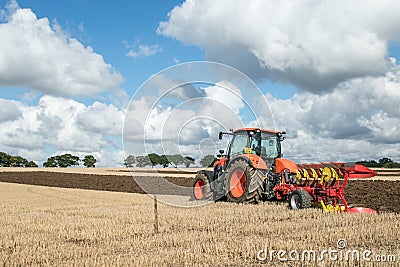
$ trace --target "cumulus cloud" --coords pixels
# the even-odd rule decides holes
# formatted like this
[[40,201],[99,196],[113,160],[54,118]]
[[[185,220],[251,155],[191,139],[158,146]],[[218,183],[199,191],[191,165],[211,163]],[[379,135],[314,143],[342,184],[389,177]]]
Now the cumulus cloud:
[[384,74],[394,65],[388,58],[388,42],[399,42],[400,30],[400,2],[395,0],[376,1],[370,0],[342,1],[263,1],[249,2],[244,0],[238,1],[204,1],[188,0],[181,5],[174,8],[169,14],[168,20],[160,23],[157,33],[175,38],[183,43],[196,45],[204,49],[208,59],[219,61],[233,65],[252,77],[260,79],[264,78],[275,79],[294,84],[306,90],[314,92],[326,91],[334,88],[340,83],[357,77],[370,76],[378,76]]
[[[124,143],[127,154],[133,153],[140,154],[152,152],[169,154],[180,153],[186,155],[191,154],[194,158],[207,152],[212,154],[216,153],[215,140],[218,135],[218,131],[226,130],[232,127],[240,127],[244,125],[240,112],[245,107],[241,91],[236,85],[227,81],[221,81],[211,85],[205,85],[198,88],[190,84],[179,88],[180,82],[170,80],[163,76],[153,76],[150,87],[160,89],[156,92],[170,93],[162,97],[147,95],[133,100],[128,108],[124,124]],[[167,99],[170,94],[174,97],[172,103]],[[169,92],[164,92],[166,88],[177,88]]]
[[244,106],[243,99],[244,99],[240,89],[232,83],[228,81],[222,81],[217,83],[213,86],[206,87],[204,89],[206,96],[207,103],[212,102],[219,102],[225,104],[228,108],[230,113],[238,115],[240,111]]
[[132,49],[127,53],[127,57],[135,58],[139,58],[153,56],[162,51],[162,48],[158,45],[137,45],[139,46],[135,47]]
[[268,94],[266,96],[271,106],[279,129],[288,131],[286,154],[301,161],[307,161],[307,159],[334,160],[342,160],[377,159],[381,157],[395,157],[398,161],[400,157],[400,111],[398,107],[400,100],[400,68],[395,68],[382,77],[367,77],[354,79],[342,84],[333,91],[322,96],[309,93],[298,93],[289,99],[277,99]]
[[[281,99],[273,97],[268,93],[264,96],[269,102],[275,119],[261,115],[256,118],[267,128],[275,128],[288,131],[288,138],[284,145],[285,156],[301,162],[314,161],[376,159],[388,156],[400,161],[400,110],[397,106],[400,102],[400,69],[395,60],[388,53],[389,46],[400,41],[400,2],[392,0],[378,1],[314,1],[310,0],[302,1],[206,1],[188,0],[181,5],[174,8],[168,15],[168,20],[160,23],[158,33],[204,49],[207,59],[223,62],[236,67],[257,80],[267,79],[291,84],[304,90],[298,91],[288,99]],[[257,114],[268,114],[259,110],[265,107],[264,99],[259,98],[259,103],[250,103],[251,108],[258,110]],[[216,112],[215,116],[226,117],[226,107],[205,109]],[[248,96],[247,90],[242,90],[243,95]],[[238,113],[243,116],[243,107]],[[226,98],[219,94],[217,98]],[[255,121],[246,124],[252,125]]]
[[198,89],[192,84],[182,80],[174,80],[164,76],[163,74],[157,74],[153,75],[149,81],[149,86],[153,86],[158,89],[158,95],[162,97],[171,98],[191,99],[199,97],[205,96],[204,92]]
[[121,133],[121,127],[123,123],[124,113],[112,104],[107,105],[107,104],[96,102],[91,105],[92,106],[87,107],[85,111],[78,114],[76,121],[78,125],[82,128],[89,131],[94,132],[100,132],[106,135],[119,136]]
[[[38,105],[31,106],[15,101],[0,99],[2,106],[13,106],[15,110],[19,110],[19,115],[9,119],[0,121],[0,151],[23,156],[39,163],[45,161],[48,157],[53,155],[52,150],[54,154],[69,152],[81,156],[93,153],[98,159],[102,157],[103,161],[100,166],[111,166],[105,161],[106,155],[122,155],[122,149],[119,142],[122,130],[122,124],[124,112],[114,106],[96,102],[91,105],[85,105],[74,100],[50,96],[44,96],[40,98]],[[109,162],[119,162],[112,166],[117,166],[123,163],[123,156],[120,158],[110,158]],[[120,154],[114,151],[121,151]]]
[[1,40],[0,55],[0,84],[7,86],[17,86],[29,88],[47,94],[71,97],[93,95],[109,90],[114,90],[118,89],[123,80],[121,75],[113,69],[111,65],[106,63],[101,55],[94,52],[91,47],[86,47],[76,39],[67,36],[58,25],[52,25],[47,18],[38,18],[30,9],[15,7],[8,9],[10,13],[6,21],[0,25],[0,36]]
[[18,119],[18,118],[22,115],[20,110],[17,105],[14,101],[4,100],[5,99],[0,99],[0,123],[6,121],[10,121]]

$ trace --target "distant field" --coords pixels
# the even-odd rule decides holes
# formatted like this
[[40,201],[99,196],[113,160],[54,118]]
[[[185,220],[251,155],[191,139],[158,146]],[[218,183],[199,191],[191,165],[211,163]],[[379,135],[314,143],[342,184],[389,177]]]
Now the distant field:
[[[306,250],[333,250],[344,251],[348,250],[371,251],[370,259],[375,260],[377,256],[391,256],[385,259],[396,257],[396,263],[358,262],[341,260],[329,261],[328,257],[321,261],[299,261],[283,262],[277,260],[276,252],[271,262],[268,258],[262,266],[398,266],[400,258],[400,243],[398,234],[400,230],[400,215],[389,213],[374,215],[352,214],[329,214],[313,209],[297,211],[288,210],[285,204],[263,203],[256,205],[246,205],[227,203],[217,203],[198,208],[178,208],[159,203],[159,234],[153,234],[153,201],[148,195],[138,194],[47,187],[4,183],[0,183],[0,266],[37,266],[41,265],[56,266],[189,266],[259,266],[260,262],[256,254],[266,246],[271,250],[295,250],[299,252]],[[337,239],[344,239],[347,243],[345,248],[338,248]]]
[[379,180],[400,180],[400,169],[393,169],[377,168],[373,168],[377,173],[377,175],[372,179]]

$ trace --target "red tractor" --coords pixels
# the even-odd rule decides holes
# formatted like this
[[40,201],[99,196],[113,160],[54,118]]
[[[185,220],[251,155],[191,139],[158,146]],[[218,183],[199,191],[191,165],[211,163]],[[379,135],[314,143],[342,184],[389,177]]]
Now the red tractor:
[[302,209],[316,206],[330,212],[353,212],[376,213],[376,211],[368,208],[349,208],[344,197],[344,188],[349,178],[369,178],[377,175],[374,171],[360,165],[341,163],[298,164],[282,157],[281,148],[281,143],[285,138],[285,132],[279,132],[255,128],[242,128],[234,131],[218,133],[220,141],[226,135],[232,135],[226,155],[221,149],[219,159],[215,162],[213,171],[201,170],[196,175],[193,190],[193,199],[198,200],[226,200],[230,202],[243,203],[256,203],[260,201],[273,199],[280,200],[287,200],[291,209]]

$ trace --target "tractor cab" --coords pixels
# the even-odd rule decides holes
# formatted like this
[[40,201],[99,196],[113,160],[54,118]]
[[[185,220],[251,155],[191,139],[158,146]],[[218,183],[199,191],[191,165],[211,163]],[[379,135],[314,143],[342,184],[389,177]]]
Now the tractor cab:
[[281,157],[281,137],[282,133],[265,130],[254,128],[243,128],[235,131],[231,133],[221,133],[224,134],[228,134],[233,135],[232,139],[229,145],[227,153],[227,160],[228,162],[238,156],[245,154],[251,154],[256,155],[262,158],[265,162],[270,164],[275,159]]

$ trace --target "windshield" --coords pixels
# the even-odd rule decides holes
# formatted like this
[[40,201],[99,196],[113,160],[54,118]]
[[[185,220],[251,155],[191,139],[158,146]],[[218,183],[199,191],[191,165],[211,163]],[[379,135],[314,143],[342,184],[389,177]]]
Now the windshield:
[[263,158],[271,159],[272,158],[276,158],[280,156],[280,144],[278,139],[276,135],[272,133],[258,132],[253,135],[251,142],[252,153],[257,155]]
[[230,149],[230,156],[236,156],[244,153],[244,148],[248,146],[249,137],[248,136],[247,132],[243,132],[243,133],[236,134],[233,140],[232,141]]
[[256,154],[257,155],[264,159],[271,159],[276,158],[280,156],[280,145],[278,137],[274,133],[260,132],[250,132],[244,131],[242,132],[236,133],[231,143],[228,157],[230,158],[246,153]]

